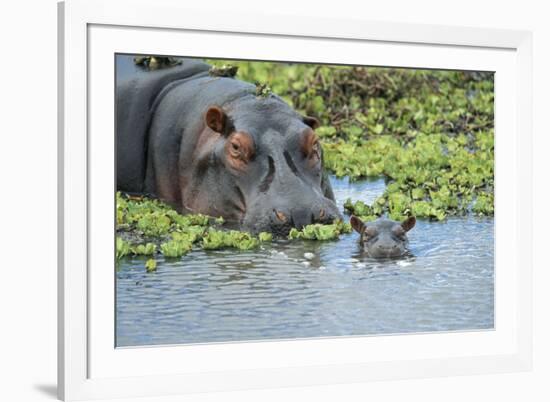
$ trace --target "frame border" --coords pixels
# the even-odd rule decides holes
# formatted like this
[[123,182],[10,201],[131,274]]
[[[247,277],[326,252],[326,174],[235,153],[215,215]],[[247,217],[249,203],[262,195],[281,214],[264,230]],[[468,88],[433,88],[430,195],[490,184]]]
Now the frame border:
[[[292,15],[270,15],[268,19],[259,15],[225,12],[221,14],[188,9],[178,0],[97,0],[68,0],[58,4],[58,397],[64,400],[76,400],[94,398],[167,395],[176,393],[250,389],[280,386],[300,386],[326,384],[329,373],[332,383],[350,383],[371,380],[416,378],[433,376],[493,373],[531,370],[532,365],[532,257],[533,253],[532,196],[532,32],[520,31],[369,21],[357,19],[335,20]],[[423,369],[411,374],[406,368],[396,369],[395,362],[308,367],[317,379],[305,382],[297,375],[303,368],[252,370],[228,374],[223,372],[155,377],[155,385],[148,388],[146,393],[134,390],[143,378],[89,379],[88,375],[87,230],[87,183],[88,179],[87,164],[87,100],[88,93],[87,70],[87,29],[90,24],[189,30],[228,33],[251,33],[265,35],[368,41],[510,49],[516,51],[517,119],[516,133],[523,133],[517,149],[519,186],[518,209],[523,212],[516,218],[520,234],[517,245],[522,251],[522,271],[518,278],[518,353],[513,355],[465,357],[455,358],[443,371],[440,359],[418,360]],[[337,375],[342,368],[353,369],[355,374],[351,375]],[[181,384],[175,389],[174,380]]]

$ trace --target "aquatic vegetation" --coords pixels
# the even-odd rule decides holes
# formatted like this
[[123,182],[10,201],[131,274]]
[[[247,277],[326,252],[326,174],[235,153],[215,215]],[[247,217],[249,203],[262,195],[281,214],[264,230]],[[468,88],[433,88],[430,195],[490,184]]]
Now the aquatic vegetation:
[[361,219],[362,221],[367,222],[376,220],[383,212],[382,206],[378,202],[373,203],[373,206],[370,206],[362,201],[356,201],[354,204],[351,199],[348,198],[344,204],[344,211],[351,215],[354,215]]
[[261,232],[260,234],[259,232],[258,238],[260,242],[271,242],[273,238],[272,234],[268,232]]
[[201,230],[195,227],[206,227],[212,224],[219,224],[220,221],[206,215],[198,214],[181,215],[169,206],[157,200],[151,199],[144,197],[132,197],[124,196],[117,191],[116,201],[117,231],[131,232],[145,238],[150,238],[154,239],[166,237],[173,232],[197,232]]
[[[367,69],[364,91],[357,88],[353,95],[362,96],[366,105],[360,103],[356,105],[360,110],[349,115],[354,125],[346,127],[344,123],[338,124],[335,130],[321,130],[324,146],[325,166],[338,176],[349,176],[352,180],[374,176],[385,176],[389,183],[383,198],[382,211],[367,211],[363,216],[372,218],[386,212],[390,218],[398,220],[412,214],[420,217],[442,220],[449,215],[461,215],[469,212],[469,206],[474,198],[480,200],[474,211],[479,214],[493,215],[493,208],[487,204],[493,202],[494,172],[493,90],[493,80],[491,75],[477,76],[462,72],[415,71]],[[368,72],[380,78],[372,80],[382,82],[382,78],[393,80],[395,87],[389,84],[379,87],[379,94],[369,86]],[[361,77],[364,72],[354,69],[347,72],[346,77]],[[330,116],[323,121],[333,122],[334,118]]]
[[199,241],[204,235],[207,228],[206,226],[191,225],[182,229],[178,229],[178,231],[170,233],[172,240],[176,241],[194,243]]
[[171,240],[160,245],[160,249],[162,253],[165,257],[172,258],[177,258],[182,256],[186,254],[191,251],[192,247],[192,243],[188,241],[182,240]]
[[[345,158],[363,158],[363,172],[368,172],[369,168],[376,169],[377,174],[382,174],[390,180],[383,195],[371,207],[361,203],[352,207],[347,203],[346,211],[364,216],[379,216],[384,213],[388,213],[391,219],[399,220],[411,215],[423,218],[442,220],[451,215],[464,215],[472,210],[478,214],[493,215],[494,160],[493,149],[479,150],[469,150],[459,143],[462,139],[438,135],[419,135],[417,139],[403,147],[399,146],[386,146],[394,140],[382,139],[373,139]],[[487,141],[487,137],[492,136],[492,133],[477,133],[475,139],[478,144]],[[376,152],[368,151],[373,148],[384,149],[380,154],[386,156],[379,158]],[[473,207],[471,205],[473,200],[477,200]],[[384,141],[384,147],[379,143]],[[339,160],[345,159],[340,155]],[[360,210],[354,213],[355,208]]]
[[132,244],[122,238],[117,236],[116,241],[115,249],[116,259],[120,259],[128,255],[140,255],[149,256],[155,254],[157,249],[156,245],[152,243],[140,244]]
[[[493,73],[368,67],[358,67],[234,61],[238,68],[238,78],[252,82],[267,82],[273,91],[303,114],[316,116],[323,124],[315,130],[323,143],[325,168],[339,177],[349,176],[351,180],[380,176],[386,177],[389,184],[381,211],[364,215],[373,217],[386,212],[395,220],[413,213],[419,217],[441,220],[450,215],[461,215],[472,211],[477,214],[492,215],[493,209],[494,165],[494,82]],[[210,61],[217,65],[227,64],[227,60]]]
[[157,263],[155,259],[154,259],[151,258],[146,261],[145,266],[147,272],[152,272],[156,271],[157,267]]
[[331,224],[314,224],[308,225],[301,229],[292,228],[288,236],[290,240],[296,239],[311,240],[333,240],[338,239],[341,234],[346,233],[351,233],[352,229],[350,224],[339,220]]
[[260,243],[272,242],[272,234],[265,232],[259,233],[257,237],[245,232],[233,230],[229,231],[215,228],[223,226],[224,221],[223,217],[215,218],[200,214],[181,215],[169,206],[159,201],[143,197],[133,197],[116,193],[117,234],[116,245],[116,258],[120,259],[128,255],[145,256],[153,256],[160,252],[165,258],[180,258],[193,250],[194,244],[199,248],[208,249],[234,248],[241,250],[249,250],[259,247]]
[[116,249],[115,251],[117,260],[122,258],[127,255],[131,253],[131,248],[130,243],[129,243],[121,238],[117,237],[116,240]]
[[131,252],[136,255],[145,255],[149,256],[155,254],[157,247],[155,244],[151,243],[147,243],[145,244],[141,244],[131,247]]
[[[480,148],[486,145],[488,140],[492,141],[493,132],[475,133],[473,145],[469,149],[461,137],[451,137],[440,134],[418,134],[414,140],[404,145],[391,136],[384,136],[366,141],[360,145],[344,143],[343,145],[327,144],[324,148],[330,150],[325,158],[326,163],[335,167],[335,175],[347,175],[351,177],[384,176],[390,181],[384,195],[384,209],[392,214],[394,218],[405,217],[413,207],[420,212],[414,214],[420,217],[443,219],[448,215],[466,214],[472,199],[477,198],[484,200],[492,199],[494,183],[494,156],[492,147]],[[480,208],[479,213],[492,214],[491,208]]]
[[[207,250],[230,248],[241,250],[250,250],[259,247],[261,243],[268,243],[273,241],[273,234],[266,232],[262,232],[255,236],[249,233],[235,230],[225,230],[221,227],[224,222],[223,218],[214,218],[200,214],[181,215],[169,206],[159,201],[143,197],[131,197],[118,192],[116,196],[117,226],[117,259],[130,255],[140,255],[153,256],[159,252],[167,258],[179,258],[191,252],[194,246]],[[327,240],[337,238],[342,233],[352,232],[349,224],[338,221],[329,225],[316,224],[307,226],[301,231],[294,229],[290,238],[315,240]]]
[[[142,197],[131,197],[116,193],[117,235],[117,258],[121,258],[126,255],[132,254],[137,255],[154,255],[160,251],[165,257],[172,258],[181,257],[192,250],[192,245],[201,239],[208,227],[212,225],[219,225],[223,223],[223,219],[209,217],[201,214],[182,215],[167,205],[159,201]],[[133,244],[121,238],[122,235],[130,237]]]
[[228,231],[209,229],[207,233],[202,240],[202,249],[211,249],[234,248],[241,250],[249,250],[255,248],[260,244],[260,240],[246,232],[241,232],[232,230]]
[[493,194],[479,194],[472,207],[472,211],[477,214],[482,215],[494,214],[494,198]]
[[156,211],[146,215],[139,219],[136,225],[137,230],[141,231],[144,235],[149,236],[157,237],[168,233],[172,223],[169,217],[163,212],[159,211]]

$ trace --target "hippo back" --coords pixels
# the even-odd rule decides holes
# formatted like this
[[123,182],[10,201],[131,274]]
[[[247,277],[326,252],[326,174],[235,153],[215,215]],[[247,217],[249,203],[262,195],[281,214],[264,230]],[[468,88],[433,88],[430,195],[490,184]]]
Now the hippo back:
[[129,79],[117,82],[116,95],[116,152],[117,190],[129,192],[143,192],[147,163],[147,155],[148,133],[155,110],[164,93],[168,91],[170,87],[180,82],[202,76],[207,75],[210,65],[197,60],[183,59],[181,64],[174,67],[152,71],[145,71],[135,74]]

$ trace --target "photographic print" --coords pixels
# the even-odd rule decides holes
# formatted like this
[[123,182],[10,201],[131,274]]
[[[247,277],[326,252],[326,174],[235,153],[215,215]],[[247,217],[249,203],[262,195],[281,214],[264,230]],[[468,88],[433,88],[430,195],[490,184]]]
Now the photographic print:
[[494,330],[494,76],[493,72],[438,70],[265,61],[225,60],[173,56],[117,54],[114,61],[116,68],[116,193],[112,195],[116,210],[116,254],[115,343],[118,347],[418,333],[442,331]]

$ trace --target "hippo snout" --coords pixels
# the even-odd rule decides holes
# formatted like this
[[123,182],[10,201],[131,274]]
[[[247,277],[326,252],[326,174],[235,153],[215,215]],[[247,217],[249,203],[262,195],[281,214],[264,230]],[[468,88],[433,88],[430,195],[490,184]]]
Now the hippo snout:
[[368,253],[375,258],[390,258],[399,257],[405,254],[405,248],[400,245],[376,245],[367,249]]
[[280,208],[274,208],[270,217],[270,226],[269,231],[277,235],[284,236],[288,235],[291,228],[296,228],[300,229],[307,225],[316,223],[327,224],[333,223],[336,219],[342,219],[342,217],[335,206],[330,205],[320,207],[310,208],[296,207],[288,209]]
[[304,208],[295,208],[287,212],[283,212],[280,210],[274,209],[273,211],[275,219],[274,220],[275,222],[286,223],[290,220],[294,227],[300,228],[313,223],[332,223],[332,221],[339,217],[338,214],[328,212],[325,208],[312,209]]
[[249,210],[243,222],[244,229],[255,233],[266,231],[273,233],[275,236],[286,237],[292,228],[296,228],[300,229],[307,225],[316,223],[329,224],[342,217],[338,210],[337,206],[332,201],[327,199],[328,202],[309,207],[299,206],[287,206],[279,205],[271,206],[268,210],[264,209],[255,211]]

